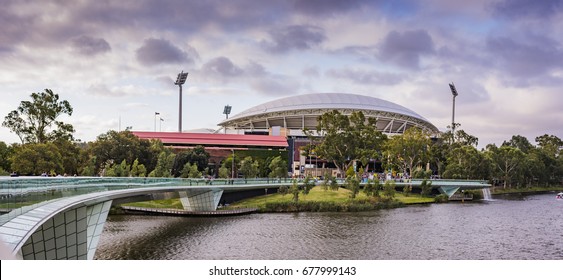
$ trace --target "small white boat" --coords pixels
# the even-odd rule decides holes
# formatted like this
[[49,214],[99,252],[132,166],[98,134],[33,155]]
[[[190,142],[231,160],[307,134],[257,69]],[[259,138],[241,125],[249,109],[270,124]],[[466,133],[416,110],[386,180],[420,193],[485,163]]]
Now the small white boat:
[[557,194],[556,197],[558,199],[563,199],[563,192],[561,192]]

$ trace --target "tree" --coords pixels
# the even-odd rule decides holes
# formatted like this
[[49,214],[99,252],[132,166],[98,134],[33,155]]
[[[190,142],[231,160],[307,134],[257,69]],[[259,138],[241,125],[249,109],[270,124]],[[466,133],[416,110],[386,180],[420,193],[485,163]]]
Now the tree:
[[199,178],[203,175],[202,174],[198,169],[197,163],[191,164],[188,161],[184,166],[181,173],[181,177],[184,178]]
[[404,134],[395,136],[389,139],[386,144],[386,154],[391,162],[395,161],[399,168],[403,170],[404,173],[413,172],[415,166],[425,163],[429,160],[429,149],[431,142],[428,134],[424,132],[421,129],[413,127],[406,130]]
[[144,165],[139,163],[138,158],[137,160],[136,158],[131,167],[131,171],[130,172],[131,176],[136,177],[145,177],[146,175],[146,169]]
[[31,94],[32,101],[22,101],[17,109],[11,112],[6,116],[2,125],[8,128],[13,132],[17,134],[22,143],[45,143],[59,139],[73,140],[74,129],[72,125],[57,120],[62,114],[72,115],[73,110],[69,102],[65,100],[59,101],[59,95],[54,93],[48,88],[44,92]]
[[478,151],[474,146],[460,146],[451,151],[448,157],[448,164],[444,173],[443,174],[444,178],[459,179],[486,179],[490,177],[491,167],[490,159],[486,157],[483,153]]
[[360,182],[356,175],[352,176],[348,176],[346,179],[347,186],[350,191],[350,198],[354,199],[357,195],[359,191],[360,187]]
[[245,178],[255,178],[259,172],[259,163],[252,158],[252,157],[248,156],[243,159],[240,163],[240,170],[244,177]]
[[394,197],[396,192],[395,189],[395,181],[391,180],[387,180],[384,184],[383,189],[384,193],[383,191],[384,196],[385,196],[390,199]]
[[288,172],[287,171],[287,161],[283,160],[281,156],[277,156],[272,159],[269,165],[271,172],[269,173],[269,177],[274,178],[283,178],[287,177]]
[[9,157],[12,149],[4,142],[2,141],[0,141],[0,171],[2,170],[7,171],[11,169],[11,164],[9,160]]
[[508,146],[502,146],[498,148],[494,145],[488,145],[486,153],[491,160],[493,165],[493,172],[505,181],[504,182],[503,188],[505,188],[508,186],[506,185],[511,186],[512,181],[516,176],[522,163],[525,158],[525,154],[517,148],[512,147]]
[[53,174],[63,174],[63,164],[62,157],[57,147],[52,143],[33,143],[16,146],[10,159],[12,163],[11,166],[12,170],[25,175],[39,175],[44,173]]
[[176,157],[173,168],[173,173],[175,177],[180,176],[186,163],[195,164],[198,168],[199,171],[204,171],[208,166],[210,154],[206,152],[204,146],[199,145],[191,149],[187,150],[177,154]]
[[314,149],[317,156],[332,162],[336,165],[341,175],[352,165],[354,161],[366,162],[370,159],[378,158],[384,141],[388,138],[378,130],[377,131],[375,118],[368,118],[367,120],[361,111],[354,112],[349,116],[343,115],[339,112],[335,110],[324,114],[318,118],[317,133],[323,136],[319,143],[315,145]]
[[147,170],[153,170],[156,166],[160,153],[166,150],[161,141],[157,140],[149,140],[140,139],[129,131],[124,131],[118,132],[112,130],[98,136],[95,142],[89,143],[83,161],[88,161],[93,159],[95,162],[95,169],[99,170],[106,162],[111,161],[119,163],[125,160],[130,163],[138,160],[139,164],[143,164]]
[[165,150],[161,152],[158,158],[157,164],[154,170],[149,173],[149,177],[172,177],[172,173],[171,173],[174,162],[175,156],[170,149],[165,149]]
[[230,175],[230,170],[223,166],[221,166],[218,171],[218,174],[219,178],[228,178]]
[[528,140],[526,137],[519,135],[515,135],[513,136],[512,136],[511,140],[503,142],[502,146],[509,146],[514,147],[519,149],[524,153],[526,154],[530,152],[534,147]]

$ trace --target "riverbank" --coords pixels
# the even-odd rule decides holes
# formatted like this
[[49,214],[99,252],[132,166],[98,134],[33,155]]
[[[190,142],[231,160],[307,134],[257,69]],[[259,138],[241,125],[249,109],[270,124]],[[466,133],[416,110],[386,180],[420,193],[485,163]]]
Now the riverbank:
[[493,195],[508,194],[533,194],[550,193],[552,192],[557,193],[563,191],[563,186],[549,186],[547,187],[540,187],[518,188],[508,188],[504,189],[501,187],[492,187],[491,190],[491,194]]
[[[242,200],[226,206],[222,206],[221,209],[257,208],[259,212],[265,213],[270,212],[354,212],[401,207],[407,205],[435,203],[435,197],[423,197],[418,194],[411,194],[407,195],[397,192],[393,199],[382,197],[368,197],[362,192],[358,193],[355,199],[350,198],[351,191],[340,187],[337,191],[325,190],[318,186],[312,189],[307,195],[300,194],[299,199],[297,203],[293,202],[293,196],[289,194],[283,195],[277,193],[260,196]],[[165,200],[140,202],[125,204],[128,206],[151,208],[162,208],[183,209],[179,199],[169,199]]]

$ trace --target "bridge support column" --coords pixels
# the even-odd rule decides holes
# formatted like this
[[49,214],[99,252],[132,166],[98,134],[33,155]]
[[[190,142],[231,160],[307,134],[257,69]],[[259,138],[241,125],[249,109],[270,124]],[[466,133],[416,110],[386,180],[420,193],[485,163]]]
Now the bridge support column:
[[450,197],[460,189],[460,187],[452,187],[446,186],[442,186],[437,189],[443,194],[445,194],[449,197]]
[[192,211],[213,211],[217,209],[223,190],[212,190],[202,191],[190,190],[188,191],[183,191],[179,192],[181,202],[185,210]]
[[25,243],[19,253],[20,257],[24,259],[48,260],[65,259],[93,259],[112,201],[106,201],[98,204],[71,209],[56,215],[43,224]]

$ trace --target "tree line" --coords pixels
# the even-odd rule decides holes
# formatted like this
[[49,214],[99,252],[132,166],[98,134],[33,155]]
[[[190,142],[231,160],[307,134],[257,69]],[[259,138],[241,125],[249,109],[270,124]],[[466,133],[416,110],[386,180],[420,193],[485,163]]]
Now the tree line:
[[304,156],[312,155],[333,163],[345,177],[358,176],[361,171],[351,168],[356,165],[365,167],[371,161],[379,161],[386,172],[401,173],[410,178],[427,178],[433,177],[452,179],[475,179],[486,180],[504,187],[520,187],[558,185],[563,185],[563,158],[561,154],[563,142],[558,136],[545,134],[535,138],[536,146],[525,137],[520,135],[515,135],[498,146],[491,144],[480,150],[477,148],[478,138],[460,129],[454,133],[450,130],[439,135],[433,135],[413,126],[401,134],[390,137],[377,130],[375,118],[366,118],[360,110],[346,116],[335,110],[319,116],[316,134],[310,131],[306,132],[311,138],[311,144],[303,148]]
[[241,176],[247,178],[259,176],[287,177],[287,162],[280,156],[269,156],[265,158],[246,156],[242,158],[233,154],[221,163],[209,164],[210,155],[202,146],[176,151],[164,146],[160,140],[150,140],[140,139],[128,131],[112,131],[99,135],[95,141],[86,143],[78,141],[73,137],[74,127],[57,119],[62,115],[72,115],[73,110],[68,101],[62,100],[51,90],[47,89],[40,93],[32,93],[30,101],[22,101],[17,109],[9,113],[2,124],[18,136],[21,142],[8,145],[0,140],[0,175],[7,175],[14,172],[20,175],[49,175],[111,176],[124,177],[128,176],[151,177],[183,177],[188,178]]
[[[515,135],[498,146],[489,143],[484,149],[477,149],[478,138],[459,129],[453,133],[449,131],[434,135],[414,127],[401,134],[390,137],[377,130],[375,118],[366,118],[360,110],[348,115],[344,115],[335,110],[319,117],[316,132],[305,131],[311,138],[311,144],[303,148],[302,153],[307,156],[312,155],[335,165],[341,173],[356,177],[360,171],[352,167],[365,166],[371,161],[379,161],[384,170],[404,174],[411,178],[428,178],[432,176],[455,179],[483,179],[506,187],[518,187],[556,185],[563,185],[563,158],[561,154],[563,142],[558,136],[545,134],[535,138],[535,146],[524,136]],[[8,145],[0,140],[0,173],[17,172],[22,175],[59,174],[93,176],[199,177],[205,176],[228,177],[286,177],[288,173],[287,162],[280,156],[261,157],[257,156],[230,156],[220,163],[209,164],[209,155],[202,146],[178,152],[166,147],[160,141],[140,139],[128,131],[112,131],[99,135],[95,141],[87,143],[76,141],[73,136],[74,127],[58,120],[61,115],[72,115],[72,106],[65,100],[59,100],[59,95],[47,89],[41,93],[33,93],[30,101],[22,101],[17,109],[9,113],[2,124],[18,135],[22,143]]]

